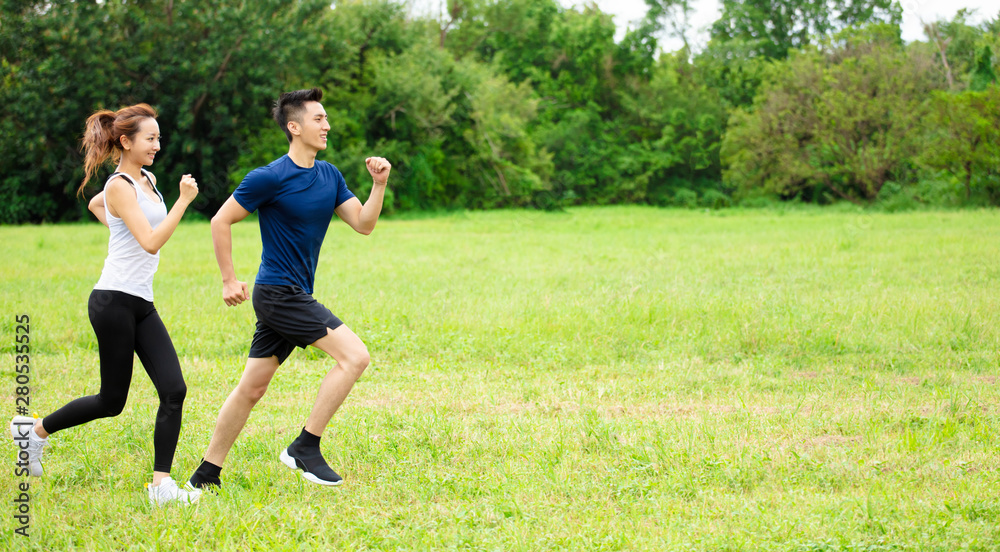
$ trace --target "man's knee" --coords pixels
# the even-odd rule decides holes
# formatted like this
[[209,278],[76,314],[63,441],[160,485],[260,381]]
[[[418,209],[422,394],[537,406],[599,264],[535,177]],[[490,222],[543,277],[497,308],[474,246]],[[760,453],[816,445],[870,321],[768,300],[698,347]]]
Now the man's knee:
[[370,355],[366,347],[362,347],[361,349],[351,354],[341,362],[339,363],[343,369],[352,374],[355,378],[359,378],[370,364]]
[[251,384],[242,382],[237,386],[236,390],[240,397],[254,406],[265,394],[269,384]]

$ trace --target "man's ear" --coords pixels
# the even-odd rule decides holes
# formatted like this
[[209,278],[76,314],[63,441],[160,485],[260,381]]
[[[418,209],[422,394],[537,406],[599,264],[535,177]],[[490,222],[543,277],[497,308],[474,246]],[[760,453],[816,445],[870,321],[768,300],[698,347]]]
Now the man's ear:
[[288,121],[286,126],[290,133],[294,136],[300,135],[301,130],[298,122],[294,121]]

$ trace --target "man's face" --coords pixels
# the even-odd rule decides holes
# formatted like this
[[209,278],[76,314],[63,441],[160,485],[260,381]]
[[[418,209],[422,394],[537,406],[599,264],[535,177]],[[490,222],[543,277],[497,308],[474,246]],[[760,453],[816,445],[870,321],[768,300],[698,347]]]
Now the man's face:
[[327,146],[327,134],[330,128],[327,115],[322,105],[318,102],[304,102],[300,121],[289,121],[293,135],[297,135],[304,145],[316,150],[325,150]]

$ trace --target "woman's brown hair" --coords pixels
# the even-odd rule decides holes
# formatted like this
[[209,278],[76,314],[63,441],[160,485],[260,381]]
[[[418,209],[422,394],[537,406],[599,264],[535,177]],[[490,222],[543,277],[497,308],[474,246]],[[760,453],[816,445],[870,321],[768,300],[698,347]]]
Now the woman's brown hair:
[[120,140],[123,135],[132,138],[138,133],[140,125],[145,118],[156,118],[157,112],[149,104],[141,103],[113,112],[109,110],[100,110],[88,117],[81,147],[85,156],[84,166],[85,176],[77,192],[78,197],[81,193],[98,168],[110,158],[116,163],[120,160],[123,147]]

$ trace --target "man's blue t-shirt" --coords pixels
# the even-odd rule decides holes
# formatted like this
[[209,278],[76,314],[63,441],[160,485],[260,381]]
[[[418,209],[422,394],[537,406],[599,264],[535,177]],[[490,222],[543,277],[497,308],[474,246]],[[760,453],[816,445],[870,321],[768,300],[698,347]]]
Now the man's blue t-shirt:
[[301,168],[286,155],[266,166],[255,169],[246,176],[233,194],[237,202],[249,212],[259,211],[259,222],[263,247],[260,266],[256,279],[256,284],[283,285],[296,285],[311,295],[320,250],[335,208],[354,196],[338,169],[328,162],[316,161],[312,168]]

